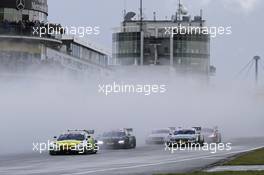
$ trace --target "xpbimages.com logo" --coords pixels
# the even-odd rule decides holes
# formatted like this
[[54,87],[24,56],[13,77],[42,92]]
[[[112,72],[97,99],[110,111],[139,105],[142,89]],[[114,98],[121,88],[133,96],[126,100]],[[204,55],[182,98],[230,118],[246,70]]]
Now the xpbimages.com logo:
[[75,36],[83,38],[83,37],[93,35],[99,35],[100,33],[100,27],[98,26],[77,26],[79,27],[73,26],[66,26],[62,27],[61,25],[52,24],[48,23],[43,24],[39,23],[39,24],[36,23],[34,27],[33,25],[33,35],[41,37],[45,37],[48,35],[54,36],[55,35],[60,35],[62,34]]
[[174,153],[177,151],[208,151],[213,154],[214,154],[220,151],[231,151],[232,149],[232,143],[206,143],[202,144],[196,143],[191,143],[185,144],[187,143],[181,141],[177,143],[165,143],[165,151],[168,151],[173,154]]
[[181,25],[177,26],[165,27],[165,35],[171,35],[172,37],[175,35],[187,35],[185,34],[192,35],[209,35],[213,38],[218,37],[216,36],[227,35],[231,35],[232,33],[232,28],[231,26],[225,27],[219,26],[221,27],[212,27],[202,26],[204,27],[196,26],[186,26]]
[[118,83],[114,82],[110,84],[99,84],[98,87],[98,92],[103,94],[107,96],[113,94],[141,94],[147,96],[154,94],[163,94],[167,92],[167,86],[163,84],[160,85],[156,84],[130,84]]
[[90,143],[87,143],[81,142],[78,144],[61,143],[57,143],[53,141],[48,140],[47,142],[33,142],[32,145],[33,146],[32,148],[33,152],[37,152],[41,154],[47,152],[63,152],[67,151],[76,152],[82,154],[86,152],[87,151],[99,151],[100,149],[101,148],[97,145],[94,145]]

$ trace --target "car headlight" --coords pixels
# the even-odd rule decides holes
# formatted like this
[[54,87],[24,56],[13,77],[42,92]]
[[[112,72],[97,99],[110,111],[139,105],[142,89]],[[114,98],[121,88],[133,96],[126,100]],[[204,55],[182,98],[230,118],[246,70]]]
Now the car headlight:
[[213,138],[217,136],[213,134],[209,136],[209,138]]
[[98,141],[97,144],[99,145],[103,145],[105,143],[102,141]]
[[118,141],[119,144],[124,144],[126,142],[123,140]]

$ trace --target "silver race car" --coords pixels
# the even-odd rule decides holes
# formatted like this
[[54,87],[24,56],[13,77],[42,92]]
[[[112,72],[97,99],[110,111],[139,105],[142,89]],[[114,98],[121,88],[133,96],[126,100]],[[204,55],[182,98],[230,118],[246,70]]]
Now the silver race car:
[[205,142],[210,143],[221,143],[222,141],[222,135],[219,131],[218,127],[214,127],[216,128],[203,128],[202,131],[201,131],[205,138]]
[[180,128],[176,130],[171,134],[168,137],[166,141],[166,143],[168,146],[172,146],[176,144],[180,146],[184,145],[195,146],[199,146],[197,145],[203,146],[204,144],[204,137],[201,132],[201,127],[195,127],[188,129],[184,129]]

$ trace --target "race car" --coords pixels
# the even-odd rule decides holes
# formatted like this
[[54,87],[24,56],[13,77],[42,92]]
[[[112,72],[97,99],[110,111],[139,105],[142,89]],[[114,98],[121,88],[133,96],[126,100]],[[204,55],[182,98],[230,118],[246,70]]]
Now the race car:
[[219,131],[218,127],[214,127],[216,128],[211,129],[213,128],[203,128],[202,130],[202,134],[203,134],[205,138],[205,142],[210,143],[221,143],[222,141],[222,136],[220,132]]
[[201,133],[201,127],[195,127],[188,129],[184,129],[180,128],[176,130],[171,134],[170,134],[166,140],[166,144],[169,146],[172,146],[176,144],[180,146],[186,145],[193,146],[203,146],[204,144],[204,137]]
[[125,129],[116,130],[108,132],[103,133],[103,134],[98,140],[98,144],[100,148],[121,149],[131,149],[136,148],[136,138],[133,134],[133,129],[129,128],[123,128]]
[[164,144],[166,139],[173,130],[169,128],[163,128],[165,129],[160,129],[152,130],[151,134],[147,136],[146,140],[146,144]]
[[94,134],[94,130],[68,130],[68,131],[62,134],[58,137],[55,136],[49,147],[49,151],[50,155],[67,154],[96,154],[99,149],[97,142],[92,136]]

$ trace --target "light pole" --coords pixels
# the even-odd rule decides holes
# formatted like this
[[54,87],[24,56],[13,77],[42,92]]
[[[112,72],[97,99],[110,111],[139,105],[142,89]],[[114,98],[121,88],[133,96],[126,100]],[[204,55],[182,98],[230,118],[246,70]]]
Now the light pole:
[[259,64],[260,56],[256,56],[253,58],[255,61],[255,78],[256,84],[258,84],[259,74]]

